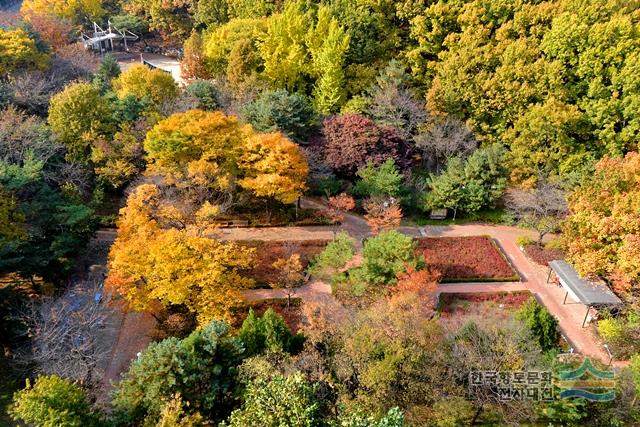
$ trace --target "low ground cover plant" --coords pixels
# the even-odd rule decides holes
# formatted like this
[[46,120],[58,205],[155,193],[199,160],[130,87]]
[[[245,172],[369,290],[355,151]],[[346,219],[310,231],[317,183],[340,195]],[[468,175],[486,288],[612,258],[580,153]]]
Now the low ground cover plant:
[[489,236],[472,236],[468,237],[417,238],[417,252],[424,257],[425,261],[429,267],[442,273],[442,282],[489,281],[516,281],[520,279],[495,242]]

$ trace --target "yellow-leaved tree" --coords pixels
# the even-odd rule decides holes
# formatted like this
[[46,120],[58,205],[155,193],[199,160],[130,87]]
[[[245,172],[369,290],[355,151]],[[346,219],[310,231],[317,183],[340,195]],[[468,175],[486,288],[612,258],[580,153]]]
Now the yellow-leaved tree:
[[32,16],[54,16],[58,18],[68,20],[77,24],[83,23],[87,19],[99,22],[105,13],[102,0],[24,0],[21,7],[21,14],[28,19]]
[[139,99],[145,99],[153,103],[154,106],[158,107],[175,100],[178,95],[178,87],[171,74],[159,69],[152,69],[142,64],[136,64],[123,72],[116,78],[112,82],[113,87],[120,98],[124,97],[128,95],[132,95]]
[[564,226],[564,238],[569,258],[583,275],[597,274],[607,276],[617,291],[626,293],[640,286],[640,153],[630,152],[623,158],[604,158],[597,164],[595,173],[572,193],[569,199],[570,214]]
[[241,289],[253,285],[253,280],[242,275],[242,271],[251,265],[254,251],[231,242],[219,241],[202,233],[198,223],[199,214],[189,217],[164,200],[161,190],[153,184],[142,184],[131,194],[118,222],[118,236],[110,252],[107,285],[126,300],[133,309],[154,311],[158,304],[165,306],[178,305],[184,306],[196,315],[200,324],[204,325],[214,319],[233,320],[233,312],[242,302]]
[[46,68],[48,57],[47,55],[38,51],[35,41],[29,37],[26,31],[20,28],[11,30],[7,30],[0,28],[0,76],[5,75],[22,68],[29,68],[33,67],[42,69]]
[[233,188],[239,171],[237,163],[244,146],[247,135],[251,132],[250,128],[240,126],[236,118],[226,116],[220,112],[206,112],[199,110],[193,110],[182,113],[177,113],[158,123],[147,135],[144,145],[147,156],[149,173],[162,175],[167,183],[182,186],[196,185],[218,191],[226,191]]
[[306,159],[298,146],[281,133],[254,134],[247,140],[245,151],[240,160],[244,176],[239,182],[242,187],[252,192],[256,196],[267,200],[267,216],[270,221],[271,209],[271,202],[275,200],[285,204],[294,203],[303,193],[306,188],[306,182],[309,169]]

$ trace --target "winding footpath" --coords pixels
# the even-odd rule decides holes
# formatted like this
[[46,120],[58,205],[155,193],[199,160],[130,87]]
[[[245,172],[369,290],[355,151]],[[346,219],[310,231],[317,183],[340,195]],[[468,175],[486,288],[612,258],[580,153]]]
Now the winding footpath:
[[[581,304],[569,302],[563,304],[565,292],[556,285],[546,283],[548,270],[527,258],[515,242],[518,237],[524,235],[536,236],[534,232],[515,227],[480,224],[466,224],[462,225],[414,227],[402,226],[398,231],[416,237],[444,237],[488,235],[497,241],[513,266],[521,277],[521,282],[491,283],[461,283],[439,284],[439,291],[450,293],[465,293],[530,291],[558,320],[561,332],[575,352],[606,362],[610,361],[608,354],[589,326],[581,327],[587,309]],[[327,238],[330,234],[329,227],[284,227],[271,229],[267,232],[257,229],[230,229],[225,231],[227,238],[236,239],[257,238],[269,240],[293,239],[300,240],[297,236],[304,236],[310,239]],[[321,282],[312,281],[297,289],[296,296],[306,301],[323,301],[328,304],[335,300],[330,296],[331,290],[330,286]],[[346,214],[341,229],[349,232],[360,248],[363,239],[370,235],[370,230],[364,218],[353,214]],[[250,300],[284,297],[284,291],[277,289],[246,290],[245,295]],[[324,204],[317,199],[303,198],[302,207],[313,208],[324,208]]]
[[[439,291],[447,293],[468,293],[529,291],[558,319],[562,334],[578,354],[608,362],[609,357],[602,344],[597,338],[590,327],[581,328],[586,309],[582,304],[574,303],[563,304],[564,291],[556,286],[545,282],[549,271],[528,259],[516,244],[516,238],[528,234],[534,237],[531,231],[514,227],[480,224],[460,225],[415,227],[403,225],[398,231],[416,237],[443,237],[487,235],[495,239],[521,277],[521,282],[489,283],[452,283],[439,285]],[[110,360],[106,369],[106,382],[117,380],[121,372],[126,370],[130,362],[151,340],[149,334],[153,327],[153,319],[123,309],[120,332],[115,340]],[[332,227],[309,226],[305,227],[236,228],[221,229],[216,237],[226,240],[299,240],[333,239]],[[331,285],[312,279],[296,290],[294,296],[320,307],[333,319],[340,319],[347,310],[331,295]],[[347,213],[340,229],[348,232],[355,241],[357,248],[361,249],[363,240],[370,235],[370,229],[363,217]],[[245,299],[256,300],[287,297],[284,289],[253,289],[244,291]],[[324,204],[318,199],[303,198],[302,206],[306,208],[324,209]],[[104,230],[99,232],[96,238],[105,241],[114,241],[116,230]],[[614,365],[624,365],[624,362],[613,362]]]

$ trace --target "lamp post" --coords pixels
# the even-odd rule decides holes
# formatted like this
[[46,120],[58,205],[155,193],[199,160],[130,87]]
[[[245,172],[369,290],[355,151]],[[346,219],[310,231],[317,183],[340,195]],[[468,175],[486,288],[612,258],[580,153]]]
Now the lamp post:
[[604,343],[603,346],[606,350],[609,356],[609,359],[608,366],[611,366],[613,358],[613,356],[609,349],[608,344]]

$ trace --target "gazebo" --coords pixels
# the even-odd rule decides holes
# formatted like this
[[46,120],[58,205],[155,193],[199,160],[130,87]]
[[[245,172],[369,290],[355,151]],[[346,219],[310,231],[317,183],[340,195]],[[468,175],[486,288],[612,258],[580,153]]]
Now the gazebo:
[[591,307],[613,306],[622,304],[622,302],[609,288],[602,280],[595,281],[582,278],[572,266],[563,260],[554,260],[549,263],[550,270],[547,279],[547,284],[554,272],[558,278],[561,285],[566,292],[563,303],[565,305],[569,294],[576,301],[588,307],[582,324],[584,328]]

